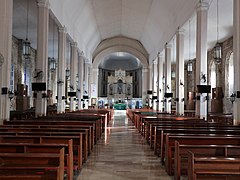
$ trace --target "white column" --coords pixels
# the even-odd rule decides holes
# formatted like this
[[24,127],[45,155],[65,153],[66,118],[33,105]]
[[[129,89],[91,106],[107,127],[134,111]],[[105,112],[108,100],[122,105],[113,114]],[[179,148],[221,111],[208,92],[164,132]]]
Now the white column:
[[[168,44],[166,44],[165,47],[165,72],[164,70],[165,76],[165,91],[163,92],[167,93],[171,93],[171,58],[172,46]],[[171,98],[165,98],[165,103],[164,108],[166,112],[171,113]]]
[[[70,70],[70,92],[76,92],[76,83],[77,71],[78,65],[77,67],[78,59],[77,44],[78,43],[74,42],[72,43],[71,44],[71,53]],[[75,111],[76,111],[76,97],[70,97],[70,112]]]
[[52,84],[52,99],[54,105],[57,101],[56,102],[57,90],[57,74],[56,70],[54,70],[51,72]]
[[142,99],[143,107],[146,106],[147,93],[148,87],[149,75],[148,68],[143,68],[142,71]]
[[[209,4],[205,2],[199,2],[197,8],[197,31],[196,52],[196,85],[206,85],[207,83],[207,28],[208,12]],[[201,117],[202,118],[207,118],[207,100],[205,100],[205,99],[207,95],[206,93],[199,94],[198,92],[197,96],[196,107],[196,115]],[[202,76],[205,76],[206,81],[203,80]]]
[[89,76],[90,82],[89,80],[90,88],[89,93],[90,99],[93,98],[98,98],[98,68],[92,68],[90,72],[90,78]]
[[83,109],[83,104],[81,100],[83,97],[84,90],[83,87],[83,82],[84,66],[84,55],[82,51],[80,54],[80,55],[78,63],[78,76],[79,74],[78,78],[79,76],[78,83],[78,104],[79,108],[78,106],[79,109]]
[[[154,65],[150,64],[149,67],[149,72],[148,70],[149,73],[148,78],[149,76],[148,83],[148,90],[151,90],[152,92],[153,75],[153,70],[152,66]],[[152,94],[150,95],[151,94],[147,95],[148,97],[148,103],[149,107],[152,107],[152,103],[150,99],[151,97],[152,99]]]
[[178,100],[176,104],[176,113],[182,115],[184,115],[184,100],[183,102],[184,96],[184,31],[181,29],[179,29],[176,35],[176,98],[178,98]]
[[[158,80],[157,82],[158,72],[158,59],[156,59],[158,58],[154,59],[153,64],[153,69],[152,67],[153,71],[152,84],[152,89],[153,93],[152,94],[153,96],[157,96],[157,84]],[[153,110],[157,110],[157,106],[156,99],[152,101],[152,104]]]
[[[89,104],[90,106],[91,99],[90,95],[91,89],[92,88],[95,89],[95,86],[94,87],[94,88],[93,88],[91,83],[90,82],[90,72],[91,74],[90,68],[90,64],[88,59],[85,59],[85,92],[86,90],[88,97],[89,95],[89,99],[85,101],[85,109],[89,108],[88,107]],[[96,84],[96,88],[97,89],[93,91],[97,91],[98,84]],[[93,78],[98,78],[98,77],[99,76],[96,76],[94,77]],[[97,83],[98,81],[98,79],[97,79]]]
[[[234,62],[234,88],[235,92],[240,91],[240,1],[238,0],[234,0],[234,18],[233,16],[234,21],[234,25],[233,42]],[[233,111],[233,113],[234,125],[239,125],[240,123],[240,100],[238,96],[234,102]]]
[[[49,23],[49,0],[38,0],[38,17],[37,38],[37,51],[36,70],[36,74],[35,78],[36,82],[40,82],[47,83],[48,61],[48,33],[49,27],[48,29]],[[47,106],[47,98],[43,98],[42,93],[47,93],[42,91],[38,91],[37,93],[36,106],[36,117],[41,116],[46,116]]]
[[84,80],[85,84],[84,89],[85,93],[83,94],[90,94],[89,89],[89,64],[87,59],[85,59],[84,64],[85,62],[84,67]]
[[158,87],[157,91],[158,101],[158,109],[156,110],[161,111],[162,111],[163,104],[162,99],[163,101],[163,83],[162,79],[164,75],[163,74],[163,65],[164,57],[162,53],[158,53]]
[[13,1],[11,0],[1,0],[0,3],[0,25],[1,23],[0,30],[0,76],[1,74],[0,83],[1,92],[0,97],[0,124],[3,124],[3,120],[9,120],[10,114],[10,101],[8,95],[9,88],[10,84],[11,61],[12,41],[12,28],[13,8]]
[[66,56],[65,58],[66,50],[66,28],[64,27],[60,27],[59,29],[58,52],[58,79],[57,83],[58,87],[57,92],[58,99],[57,100],[57,112],[60,113],[64,113],[65,111],[65,83],[66,77],[65,79],[66,73]]
[[153,77],[153,70],[152,65],[149,65],[149,74],[148,78],[149,76],[148,90],[152,90],[152,83],[153,79],[152,81]]

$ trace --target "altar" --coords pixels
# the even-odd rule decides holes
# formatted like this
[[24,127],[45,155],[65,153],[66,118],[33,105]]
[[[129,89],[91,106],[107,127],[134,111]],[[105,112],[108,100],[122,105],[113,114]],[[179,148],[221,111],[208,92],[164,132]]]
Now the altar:
[[[114,75],[109,76],[108,79],[108,99],[114,99],[115,102],[120,100],[120,102],[124,102],[124,99],[131,99],[132,97],[132,76],[128,75],[126,75],[126,71],[120,69],[115,71]],[[126,105],[121,104],[119,105],[116,104],[116,107],[120,108],[124,105],[126,109]]]
[[114,104],[114,106],[113,106],[115,110],[126,110],[126,104],[122,103],[116,103],[118,104]]

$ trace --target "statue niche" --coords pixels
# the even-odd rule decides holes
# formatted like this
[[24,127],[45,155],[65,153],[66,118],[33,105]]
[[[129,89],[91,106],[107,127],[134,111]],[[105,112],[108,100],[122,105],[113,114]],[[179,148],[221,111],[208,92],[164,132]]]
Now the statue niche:
[[118,94],[122,94],[123,92],[123,82],[120,78],[117,83],[117,90]]

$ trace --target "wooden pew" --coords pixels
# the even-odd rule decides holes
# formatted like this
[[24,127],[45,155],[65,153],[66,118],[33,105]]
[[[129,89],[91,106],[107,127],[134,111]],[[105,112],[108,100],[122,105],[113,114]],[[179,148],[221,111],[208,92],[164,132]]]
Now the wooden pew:
[[195,156],[195,154],[190,151],[188,157],[188,178],[189,180],[193,180],[202,179],[202,178],[210,180],[211,179],[220,179],[235,180],[240,179],[240,158],[222,157],[201,157]]
[[51,143],[54,144],[68,144],[68,141],[72,139],[73,141],[73,149],[74,157],[78,158],[77,159],[78,169],[79,171],[82,167],[83,161],[82,154],[82,146],[83,148],[82,141],[82,136],[81,134],[78,136],[30,136],[32,135],[27,136],[23,136],[7,135],[1,135],[0,138],[0,143],[26,143],[47,144]]
[[70,141],[69,139],[68,144],[43,144],[23,143],[0,143],[0,153],[58,153],[63,147],[64,149],[64,150],[66,158],[64,158],[65,167],[67,168],[67,174],[68,180],[72,180],[74,172],[73,171],[73,143],[71,139]]
[[211,115],[211,112],[208,116],[208,121],[213,122],[215,122],[227,125],[233,125],[233,115],[231,114],[213,113]]
[[[21,128],[29,129],[30,128],[36,128],[40,129],[37,131],[41,131],[42,128],[49,128],[52,130],[50,131],[63,132],[78,132],[79,130],[86,129],[89,131],[89,146],[91,150],[96,142],[94,140],[94,130],[93,126],[89,125],[74,125],[74,127],[70,125],[17,125],[11,124],[13,125],[0,125],[0,131],[2,131],[6,130],[7,131],[11,130],[11,128],[17,128],[16,132],[17,130],[21,131]],[[3,127],[5,129],[3,130],[2,129]]]
[[173,171],[172,164],[174,163],[173,159],[174,155],[175,141],[177,141],[181,144],[192,145],[190,144],[201,145],[213,145],[211,144],[220,145],[239,145],[240,143],[240,136],[219,135],[215,135],[203,134],[195,135],[197,134],[192,135],[186,134],[188,135],[168,135],[167,133],[166,137],[166,141],[165,148],[166,149],[165,154],[165,164],[166,170],[169,175],[173,175]]
[[181,175],[187,175],[188,165],[188,151],[190,151],[198,155],[212,157],[210,156],[233,157],[240,157],[240,145],[237,146],[229,145],[189,145],[181,144],[177,141],[175,141],[175,145],[174,162],[174,179],[176,180],[180,180]]
[[94,145],[100,139],[101,135],[101,130],[99,126],[99,121],[97,126],[97,122],[93,121],[73,121],[61,119],[59,120],[18,120],[8,121],[4,121],[4,125],[44,125],[44,126],[48,125],[52,125],[59,126],[59,125],[64,126],[73,127],[82,125],[93,126],[94,134]]
[[164,129],[183,129],[181,128],[188,129],[200,129],[198,128],[207,129],[214,129],[239,130],[240,128],[240,126],[229,126],[223,127],[225,126],[219,126],[216,124],[214,124],[206,122],[201,122],[187,121],[186,123],[181,121],[176,122],[172,121],[174,122],[170,122],[164,123],[166,122],[151,123],[150,126],[150,130],[149,137],[147,140],[147,142],[149,138],[150,148],[154,147],[153,144],[155,143],[156,139],[159,139],[161,135],[161,130]]
[[86,160],[88,155],[90,154],[91,148],[90,150],[89,140],[90,136],[88,130],[86,129],[80,129],[73,131],[67,131],[66,133],[65,129],[60,130],[60,127],[59,129],[45,128],[25,128],[21,127],[11,128],[6,128],[0,127],[0,135],[14,135],[19,136],[24,135],[43,136],[67,136],[71,135],[75,136],[79,136],[79,133],[81,133],[83,137],[83,149],[84,159]]
[[97,113],[102,114],[103,114],[107,116],[107,124],[111,121],[112,113],[114,113],[110,110],[104,109],[85,109],[78,111],[84,113],[88,113],[99,114]]
[[[108,117],[107,114],[95,113],[81,112],[75,111],[77,112],[66,113],[64,117],[63,116],[64,120],[71,120],[84,121],[88,121],[92,119],[94,121],[96,121],[97,125],[98,126],[100,130],[99,134],[101,137],[101,135],[105,130],[105,129],[107,126],[108,119],[106,118]],[[58,117],[59,119],[59,116]]]
[[140,123],[141,125],[139,130],[144,136],[148,141],[149,135],[149,133],[151,133],[150,125],[152,124],[152,126],[155,125],[160,125],[164,124],[165,125],[170,124],[168,125],[177,124],[186,125],[190,124],[193,126],[196,124],[211,124],[209,123],[208,123],[202,119],[189,117],[185,117],[169,116],[170,115],[166,116],[160,115],[162,116],[155,116],[157,117],[151,116],[142,116],[140,119]]
[[28,178],[37,179],[51,179],[64,180],[64,148],[62,148],[58,154],[36,153],[0,153],[1,166],[0,167],[0,179],[5,179],[9,178],[16,179],[30,179]]
[[213,134],[226,135],[240,135],[240,128],[236,129],[235,128],[231,129],[226,129],[215,127],[206,127],[202,126],[204,127],[198,127],[194,128],[190,127],[180,127],[171,129],[169,128],[159,128],[158,127],[157,132],[160,132],[160,137],[157,136],[157,133],[155,134],[154,139],[154,151],[156,155],[160,155],[161,158],[161,160],[164,155],[165,146],[165,142],[166,138],[165,137],[167,133],[170,135],[179,135],[177,134],[184,135],[189,135],[187,134],[196,135],[205,135],[209,134],[209,135]]

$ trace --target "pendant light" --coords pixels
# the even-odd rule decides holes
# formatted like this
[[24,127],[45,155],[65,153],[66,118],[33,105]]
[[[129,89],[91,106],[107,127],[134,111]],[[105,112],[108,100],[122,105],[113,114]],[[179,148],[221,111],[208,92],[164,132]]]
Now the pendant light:
[[221,55],[222,51],[221,48],[222,48],[220,43],[218,42],[219,38],[219,2],[218,4],[219,0],[217,0],[217,42],[214,48],[214,58],[216,64],[218,64],[216,65],[221,64],[221,57],[222,59]]
[[29,22],[29,0],[27,0],[27,16],[26,31],[26,38],[24,42],[23,43],[23,52],[24,58],[29,60],[31,56],[31,44],[28,38]]

